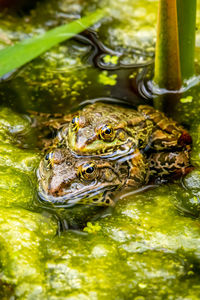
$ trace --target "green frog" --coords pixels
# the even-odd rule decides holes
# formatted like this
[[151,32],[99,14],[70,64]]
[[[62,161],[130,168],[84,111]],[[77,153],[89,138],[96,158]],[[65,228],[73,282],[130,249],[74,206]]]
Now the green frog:
[[114,206],[114,201],[110,198],[110,194],[114,191],[126,186],[131,186],[135,188],[147,183],[148,177],[146,172],[147,168],[147,163],[146,158],[140,151],[136,151],[126,160],[122,160],[110,161],[102,158],[84,157],[77,157],[73,155],[69,148],[65,147],[57,148],[46,154],[43,160],[41,160],[38,171],[39,189],[40,198],[49,202],[54,206],[64,205],[67,207],[73,206],[75,204],[95,204],[95,206]]
[[140,105],[137,110],[104,103],[97,102],[87,106],[70,117],[71,121],[61,126],[58,136],[59,141],[65,143],[72,151],[78,155],[91,155],[104,156],[108,158],[113,156],[118,157],[125,156],[131,149],[150,149],[156,151],[170,151],[176,149],[181,149],[191,144],[191,138],[187,131],[174,121],[152,107],[145,105]]
[[68,147],[61,147],[53,150],[47,153],[40,163],[38,171],[39,189],[39,197],[53,208],[58,207],[70,207],[78,204],[100,206],[114,206],[115,202],[111,196],[115,191],[127,188],[136,189],[159,178],[166,178],[179,176],[188,173],[191,168],[188,151],[161,152],[148,154],[137,149],[127,156],[120,159],[110,160],[100,157],[95,158],[91,156],[79,157],[74,155]]

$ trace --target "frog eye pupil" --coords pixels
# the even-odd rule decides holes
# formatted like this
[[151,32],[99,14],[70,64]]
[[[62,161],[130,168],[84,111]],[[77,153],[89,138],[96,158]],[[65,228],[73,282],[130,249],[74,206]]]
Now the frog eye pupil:
[[90,174],[94,171],[94,167],[88,167],[86,170],[86,172]]
[[45,160],[49,160],[49,153],[45,155]]
[[115,133],[113,127],[110,125],[104,125],[104,126],[100,128],[98,132],[99,136],[99,139],[101,139],[105,141],[112,141],[114,139],[115,135]]
[[95,167],[94,163],[87,163],[79,167],[78,172],[79,175],[81,179],[88,180],[93,180],[95,175],[96,175],[95,168]]
[[45,155],[45,160],[47,160],[48,161],[53,159],[53,152],[50,152]]
[[111,130],[112,129],[108,128],[105,130],[105,134],[111,134]]

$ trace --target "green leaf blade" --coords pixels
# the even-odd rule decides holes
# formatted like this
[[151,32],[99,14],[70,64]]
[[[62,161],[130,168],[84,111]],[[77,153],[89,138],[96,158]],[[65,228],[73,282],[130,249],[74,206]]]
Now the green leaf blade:
[[29,62],[33,59],[37,57],[52,47],[59,43],[69,39],[81,32],[87,28],[100,20],[105,15],[105,11],[101,10],[98,10],[93,13],[91,13],[85,17],[82,18],[65,25],[60,26],[50,30],[42,35],[27,39],[16,44],[8,47],[0,51],[0,77],[15,69],[20,67]]

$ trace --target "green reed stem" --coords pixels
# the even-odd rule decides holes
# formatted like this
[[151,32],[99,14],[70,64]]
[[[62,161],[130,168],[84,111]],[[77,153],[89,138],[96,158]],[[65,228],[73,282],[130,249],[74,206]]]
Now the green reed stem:
[[157,37],[156,50],[155,65],[155,69],[154,80],[155,84],[162,88],[170,90],[178,90],[181,85],[181,78],[179,48],[178,24],[177,15],[177,11],[176,0],[160,0],[159,5],[158,18]]
[[181,70],[182,80],[187,79],[193,76],[195,72],[194,60],[195,56],[195,41],[196,19],[196,7],[197,1],[195,0],[177,0],[178,23],[179,31],[179,38],[180,54],[180,58]]
[[168,90],[179,90],[184,80],[193,76],[195,72],[194,62],[195,54],[195,37],[196,15],[196,0],[160,0],[159,3],[158,20],[157,37],[156,50],[154,82],[158,87],[167,89]]

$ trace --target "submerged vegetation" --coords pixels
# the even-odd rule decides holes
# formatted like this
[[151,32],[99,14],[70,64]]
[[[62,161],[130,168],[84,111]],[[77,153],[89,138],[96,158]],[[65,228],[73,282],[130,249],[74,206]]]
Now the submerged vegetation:
[[33,37],[29,39],[26,39],[20,42],[15,45],[7,47],[4,49],[0,50],[0,77],[15,69],[20,67],[26,63],[37,57],[52,47],[66,40],[71,38],[82,31],[95,23],[104,16],[105,12],[102,10],[97,10],[97,11],[73,22],[53,29],[39,36]]
[[[30,13],[23,16],[8,12],[0,12],[0,48],[4,48],[28,37],[43,33],[57,26],[66,24],[87,13],[91,7],[95,10],[102,6],[107,6],[109,15],[92,27],[98,32],[98,40],[103,41],[105,48],[110,48],[113,52],[105,53],[100,51],[94,35],[90,32],[56,46],[13,73],[5,76],[0,85],[0,96],[2,105],[0,111],[0,284],[0,298],[35,299],[131,299],[137,300],[150,299],[200,299],[200,293],[200,237],[199,233],[200,191],[200,147],[200,110],[199,106],[200,92],[199,84],[182,94],[176,105],[176,118],[190,130],[193,140],[192,163],[196,169],[181,181],[165,185],[133,195],[121,195],[114,211],[103,218],[89,221],[82,232],[70,231],[58,234],[58,216],[62,211],[55,214],[50,210],[43,209],[37,202],[37,191],[36,172],[41,156],[37,146],[39,133],[32,125],[27,111],[33,110],[52,113],[57,112],[69,112],[88,99],[101,98],[113,100],[122,99],[135,106],[142,102],[150,104],[152,99],[144,99],[133,93],[132,75],[138,72],[137,68],[120,68],[119,64],[128,65],[148,65],[152,60],[155,47],[157,0],[145,1],[141,0],[97,1],[87,1],[53,0],[40,2]],[[197,75],[200,65],[200,36],[197,30],[196,65]],[[198,6],[197,15],[197,28],[200,23]],[[65,214],[72,215],[72,211],[66,209]],[[98,64],[102,57],[105,57],[102,64]]]

